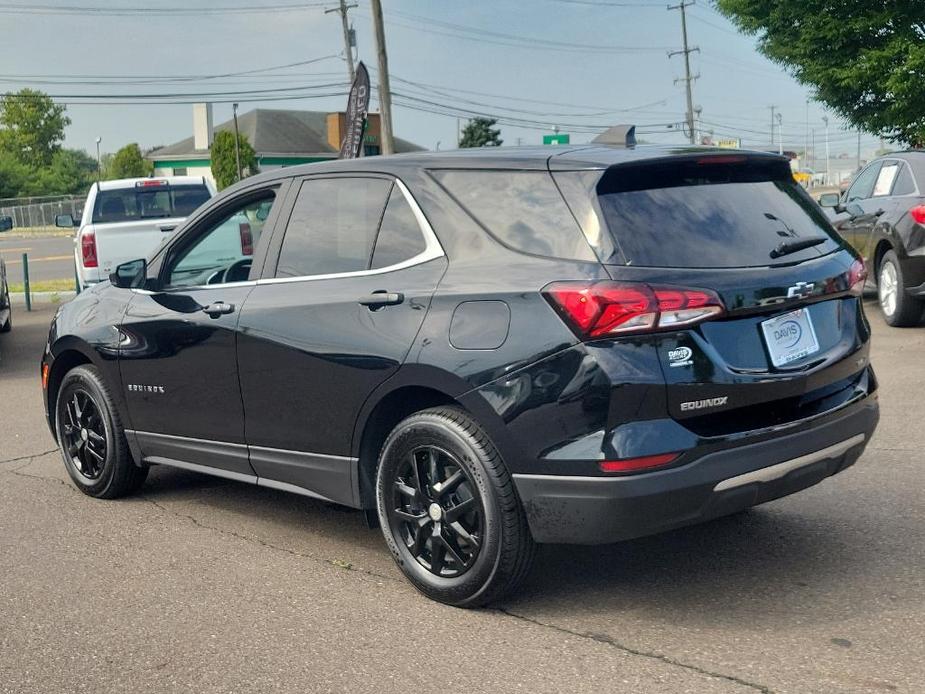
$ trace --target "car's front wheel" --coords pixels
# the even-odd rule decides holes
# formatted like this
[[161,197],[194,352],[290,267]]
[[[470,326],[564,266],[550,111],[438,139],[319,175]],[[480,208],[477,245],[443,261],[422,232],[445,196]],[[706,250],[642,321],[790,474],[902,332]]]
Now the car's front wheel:
[[108,388],[96,367],[82,364],[65,374],[57,396],[55,410],[55,427],[60,448],[68,474],[79,490],[90,496],[111,499],[131,493],[140,488],[147,476],[148,468],[136,465],[131,456],[117,409]]
[[886,322],[892,327],[902,327],[916,325],[920,322],[923,312],[923,304],[906,293],[904,280],[901,267],[896,254],[893,250],[888,250],[883,257],[878,268],[878,298]]
[[395,560],[407,578],[427,597],[455,606],[474,607],[494,602],[515,587],[526,575],[531,565],[535,547],[511,478],[497,450],[480,426],[465,412],[452,406],[421,411],[401,421],[388,437],[381,452],[377,474],[377,508],[382,531]]

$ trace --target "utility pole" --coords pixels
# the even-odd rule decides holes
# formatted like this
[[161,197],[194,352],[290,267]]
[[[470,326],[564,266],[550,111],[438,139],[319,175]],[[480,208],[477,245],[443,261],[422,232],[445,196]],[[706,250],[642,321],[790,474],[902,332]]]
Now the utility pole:
[[809,99],[806,99],[806,129],[804,133],[804,149],[803,160],[804,160],[803,169],[808,168],[808,149],[809,127]]
[[857,168],[860,169],[861,165],[861,132],[858,128],[857,135]]
[[371,10],[378,61],[380,116],[382,146],[381,151],[383,155],[394,154],[394,147],[392,131],[391,106],[391,94],[389,80],[387,55],[385,42],[383,18],[381,0],[371,0]]
[[101,177],[101,160],[100,147],[102,139],[101,137],[97,137],[95,141],[96,143],[97,165],[97,183],[99,184]]
[[238,107],[238,103],[233,103],[233,115],[235,135],[235,151],[237,175],[237,181],[242,181],[242,168],[241,164],[239,143],[240,139],[237,114]]
[[669,58],[678,55],[684,55],[685,77],[675,81],[685,81],[687,109],[686,119],[690,143],[695,145],[696,139],[694,120],[694,114],[692,90],[692,82],[700,76],[691,75],[689,55],[693,52],[699,52],[699,47],[689,47],[686,23],[686,7],[694,4],[694,0],[682,0],[679,4],[666,8],[670,10],[679,9],[681,14],[682,38],[682,50],[668,53]]
[[832,185],[829,159],[830,161],[829,142],[829,133],[828,126],[829,120],[827,116],[823,116],[822,120],[823,120],[825,127],[825,146],[826,168],[826,185]]
[[778,124],[778,150],[779,154],[783,155],[783,147],[782,124],[782,114],[778,112],[776,116]]
[[344,40],[345,44],[345,53],[348,69],[350,84],[353,84],[355,77],[355,71],[348,18],[348,10],[357,7],[357,4],[347,4],[346,0],[340,0],[339,7],[325,10],[325,14],[336,12],[341,16]]
[[776,105],[770,105],[770,146],[773,147],[774,143],[775,119],[775,113]]

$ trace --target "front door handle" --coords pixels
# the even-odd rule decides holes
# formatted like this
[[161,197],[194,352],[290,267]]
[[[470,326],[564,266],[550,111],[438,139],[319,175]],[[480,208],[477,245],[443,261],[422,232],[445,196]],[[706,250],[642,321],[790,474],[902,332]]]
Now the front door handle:
[[384,290],[377,290],[370,294],[359,299],[358,303],[365,306],[374,311],[384,306],[401,304],[404,300],[404,295],[401,293],[388,292]]
[[175,225],[162,225],[159,227],[161,232],[165,232],[165,233],[174,231],[177,227],[177,225],[173,224]]
[[226,315],[232,313],[235,308],[233,304],[218,301],[201,308],[202,311],[214,319],[222,315]]

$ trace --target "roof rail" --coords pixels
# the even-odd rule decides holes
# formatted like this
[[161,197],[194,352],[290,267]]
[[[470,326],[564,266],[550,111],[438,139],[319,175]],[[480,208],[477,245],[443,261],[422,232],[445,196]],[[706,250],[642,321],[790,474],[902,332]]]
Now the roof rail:
[[631,147],[636,145],[635,130],[635,125],[629,124],[621,124],[610,127],[591,141],[597,144]]

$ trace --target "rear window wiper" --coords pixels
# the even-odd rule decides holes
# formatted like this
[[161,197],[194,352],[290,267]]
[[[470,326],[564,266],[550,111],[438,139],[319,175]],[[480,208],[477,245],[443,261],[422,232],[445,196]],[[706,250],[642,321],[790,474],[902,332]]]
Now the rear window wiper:
[[770,251],[770,257],[774,259],[811,247],[824,243],[829,240],[829,237],[823,236],[815,236],[789,241],[783,241],[774,249]]

